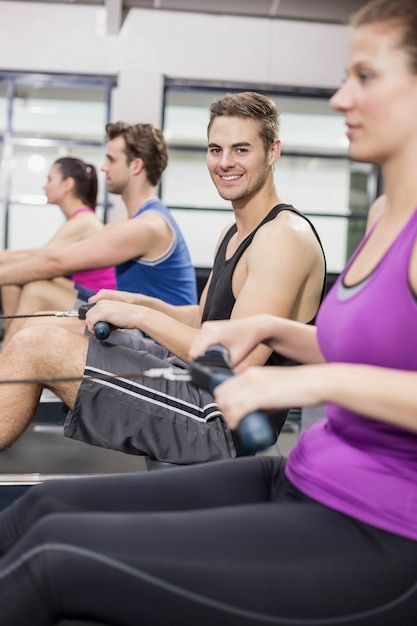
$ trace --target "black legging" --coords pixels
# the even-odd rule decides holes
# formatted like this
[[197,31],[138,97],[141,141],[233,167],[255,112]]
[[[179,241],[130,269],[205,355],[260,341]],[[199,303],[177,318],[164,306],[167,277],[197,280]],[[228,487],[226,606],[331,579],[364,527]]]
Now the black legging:
[[214,626],[258,626],[264,624],[304,626],[415,626],[417,622],[417,543],[362,524],[304,497],[284,479],[282,460],[262,456],[157,472],[50,481],[32,488],[0,516],[0,625],[5,626],[47,626],[61,617],[91,620],[114,626]]

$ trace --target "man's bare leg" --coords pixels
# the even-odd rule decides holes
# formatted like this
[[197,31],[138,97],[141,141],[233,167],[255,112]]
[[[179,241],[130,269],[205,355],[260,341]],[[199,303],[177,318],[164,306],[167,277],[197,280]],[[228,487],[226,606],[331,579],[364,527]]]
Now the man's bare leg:
[[0,450],[7,448],[23,433],[36,413],[42,390],[44,386],[54,392],[69,408],[73,408],[81,381],[71,382],[56,382],[52,381],[21,384],[5,384],[1,381],[15,379],[52,379],[62,377],[82,377],[86,361],[88,346],[88,338],[59,325],[44,325],[31,326],[23,329],[15,335],[4,349],[0,358],[0,400],[1,405],[0,426]]
[[[77,292],[72,281],[64,278],[57,279],[31,282],[22,287],[19,303],[15,314],[28,314],[42,311],[71,310],[77,297]],[[6,328],[3,340],[3,346],[7,345],[11,338],[25,323],[25,319],[15,319],[10,321]]]
[[[12,315],[16,314],[19,303],[22,290],[22,287],[14,285],[1,286],[1,306],[3,315]],[[4,327],[6,331],[10,324],[10,320],[4,320]]]

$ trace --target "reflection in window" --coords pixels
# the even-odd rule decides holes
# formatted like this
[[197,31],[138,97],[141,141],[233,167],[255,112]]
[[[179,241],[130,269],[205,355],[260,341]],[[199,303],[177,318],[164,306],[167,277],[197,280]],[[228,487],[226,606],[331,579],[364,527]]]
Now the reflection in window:
[[46,204],[27,204],[11,203],[10,208],[8,230],[10,249],[20,249],[35,248],[43,245],[54,235],[57,230],[64,222],[65,218],[59,207]]
[[327,98],[272,96],[280,112],[280,137],[283,151],[287,151],[304,153],[342,155],[347,156],[348,144],[345,134],[345,126],[343,118],[330,109]]
[[97,168],[99,186],[97,213],[106,220],[109,203],[104,174],[100,172],[105,153],[105,126],[110,116],[111,91],[116,85],[115,79],[110,77],[96,77],[0,72],[0,152],[2,157],[0,177],[1,197],[0,233],[6,247],[16,248],[35,247],[51,237],[56,228],[63,222],[59,208],[47,206],[43,189],[50,167],[57,158],[64,156],[74,156],[92,164]]
[[321,214],[325,213],[346,215],[348,206],[350,179],[350,162],[348,158],[339,159],[319,156],[286,156],[284,152],[275,165],[275,181],[279,195],[287,202],[292,204],[305,213],[312,214]]
[[6,84],[0,80],[0,135],[4,134],[6,127],[7,117],[6,110],[7,112],[6,101]]
[[92,87],[81,89],[74,88],[25,86],[17,85],[13,103],[13,131],[16,136],[31,136],[49,138],[53,137],[68,138],[72,140],[102,140],[107,117],[107,106],[105,94],[103,87],[97,88]]

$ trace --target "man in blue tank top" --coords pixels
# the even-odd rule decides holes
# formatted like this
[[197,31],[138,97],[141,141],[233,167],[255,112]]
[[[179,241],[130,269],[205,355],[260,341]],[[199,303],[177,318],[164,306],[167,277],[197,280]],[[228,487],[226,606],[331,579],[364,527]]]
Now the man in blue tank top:
[[[53,280],[44,280],[92,269],[116,266],[116,285],[118,289],[159,298],[173,305],[196,304],[197,294],[195,272],[186,243],[178,226],[166,206],[157,198],[157,188],[168,161],[167,147],[162,131],[149,124],[129,125],[123,122],[107,123],[106,129],[107,137],[106,159],[102,169],[106,174],[108,189],[111,193],[120,195],[127,210],[127,216],[115,219],[109,223],[97,234],[65,248],[45,250],[27,260],[4,264],[0,267],[0,285],[13,284],[24,285],[20,300],[19,313],[29,313],[39,310],[41,302],[43,311],[67,308],[60,305],[61,289]],[[78,294],[78,305],[94,294],[93,290],[81,288]]]
[[[104,291],[89,299],[97,304],[87,313],[87,326],[91,332],[98,321],[105,321],[119,329],[138,329],[148,337],[133,338],[127,330],[116,330],[103,342],[77,334],[62,325],[51,325],[47,345],[42,349],[51,356],[55,373],[76,376],[89,375],[83,381],[49,385],[70,408],[65,427],[65,435],[93,444],[174,463],[187,464],[234,457],[243,453],[237,440],[227,428],[210,392],[195,388],[189,382],[152,379],[131,380],[122,373],[144,371],[151,367],[186,366],[190,346],[205,320],[239,318],[266,313],[307,323],[314,319],[324,292],[326,270],[324,255],[318,236],[311,223],[293,207],[282,202],[275,187],[273,170],[280,154],[277,108],[272,100],[258,93],[246,92],[223,97],[211,105],[208,129],[207,165],[214,184],[222,197],[231,201],[236,221],[220,235],[213,269],[198,305],[175,306],[155,297],[121,291]],[[26,393],[17,410],[15,401],[13,427],[0,428],[0,447],[10,445],[29,423],[33,409]],[[259,346],[244,360],[243,366],[283,363],[282,358],[265,346]],[[24,355],[31,351],[29,338],[35,342],[39,329],[32,325],[14,338]],[[51,359],[39,366],[36,359],[26,359],[34,364],[25,370],[25,376],[38,377],[52,374]],[[91,378],[96,372],[117,377],[105,381]],[[276,416],[275,426],[278,434],[285,418],[285,413]],[[108,178],[111,185],[115,175],[109,165]],[[10,378],[14,373],[7,368],[7,374]],[[10,412],[3,402],[3,411]],[[3,364],[9,362],[5,354]]]

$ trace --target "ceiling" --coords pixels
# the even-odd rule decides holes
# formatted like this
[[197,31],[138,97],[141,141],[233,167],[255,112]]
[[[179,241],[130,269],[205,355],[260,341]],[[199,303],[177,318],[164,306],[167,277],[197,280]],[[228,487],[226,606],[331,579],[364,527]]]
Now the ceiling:
[[183,11],[212,14],[248,16],[256,18],[286,19],[334,23],[346,23],[350,15],[361,6],[365,4],[365,0],[11,0],[15,2],[23,1],[28,2],[46,2],[58,4],[77,5],[77,4],[106,6],[110,16],[119,14],[121,22],[131,8],[139,8],[155,10]]

